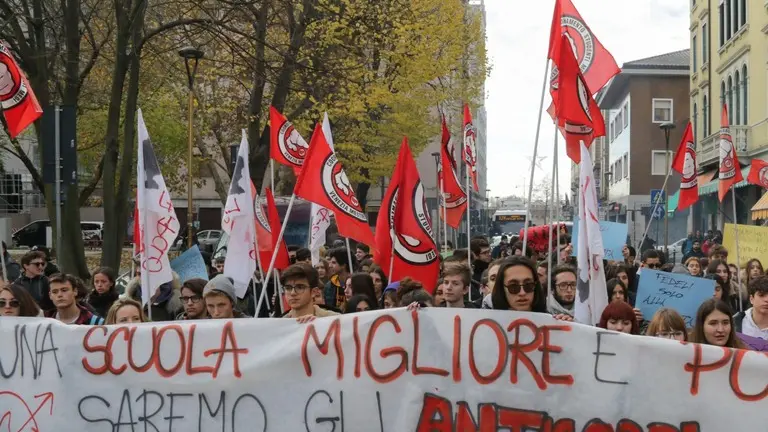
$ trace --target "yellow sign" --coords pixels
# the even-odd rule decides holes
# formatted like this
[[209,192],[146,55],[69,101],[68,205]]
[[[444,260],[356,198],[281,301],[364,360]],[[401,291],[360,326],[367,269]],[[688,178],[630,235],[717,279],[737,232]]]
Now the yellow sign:
[[[738,225],[738,240],[739,246],[738,250],[739,260],[739,266],[744,267],[749,260],[753,258],[757,258],[763,263],[768,263],[768,227],[745,225]],[[728,251],[728,259],[729,263],[736,263],[736,242],[733,224],[725,224],[725,228],[723,234],[723,245]]]
[[525,215],[497,215],[495,219],[499,222],[524,222],[525,220]]

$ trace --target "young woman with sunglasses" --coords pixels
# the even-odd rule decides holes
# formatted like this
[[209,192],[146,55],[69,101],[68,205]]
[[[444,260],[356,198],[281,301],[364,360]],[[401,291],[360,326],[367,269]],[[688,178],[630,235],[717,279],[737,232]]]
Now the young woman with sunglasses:
[[41,316],[41,311],[37,304],[31,295],[27,292],[25,288],[19,285],[5,285],[0,288],[0,316],[29,317],[34,317]]
[[491,295],[493,309],[500,310],[509,310],[523,312],[531,312],[546,313],[546,300],[538,279],[534,262],[523,256],[516,255],[502,261]]

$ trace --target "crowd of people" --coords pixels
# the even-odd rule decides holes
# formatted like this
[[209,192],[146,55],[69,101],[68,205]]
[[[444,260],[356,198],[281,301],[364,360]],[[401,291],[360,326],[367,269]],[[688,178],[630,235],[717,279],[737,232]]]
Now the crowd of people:
[[[441,257],[440,278],[431,287],[409,277],[389,282],[383,269],[374,263],[369,248],[360,243],[352,254],[341,242],[322,252],[320,261],[313,266],[310,250],[289,245],[290,266],[279,273],[279,281],[257,282],[243,299],[238,298],[232,279],[223,275],[224,259],[219,258],[209,265],[210,280],[197,279],[181,280],[174,273],[174,280],[158,287],[148,302],[141,302],[140,267],[123,292],[117,291],[115,271],[100,267],[91,274],[89,287],[78,277],[58,272],[45,250],[30,250],[17,263],[3,249],[9,282],[0,287],[0,316],[36,316],[52,318],[68,324],[97,325],[160,321],[262,317],[298,318],[304,321],[323,317],[399,307],[420,308],[435,307],[507,310],[547,314],[564,321],[573,321],[578,275],[569,238],[564,230],[557,245],[550,254],[527,249],[515,236],[492,249],[487,237],[476,237],[471,240],[469,250],[455,250]],[[699,240],[694,235],[683,263],[666,262],[663,252],[647,248],[637,260],[633,246],[624,246],[622,262],[605,261],[609,306],[602,311],[599,327],[620,332],[738,348],[749,348],[748,338],[768,339],[768,280],[760,260],[752,258],[743,269],[729,259],[729,251],[720,244],[709,244],[705,257]],[[713,279],[716,285],[711,298],[700,305],[691,328],[687,328],[683,317],[674,309],[664,308],[647,318],[635,306],[638,283],[644,268]],[[263,288],[271,302],[257,311],[255,306]]]

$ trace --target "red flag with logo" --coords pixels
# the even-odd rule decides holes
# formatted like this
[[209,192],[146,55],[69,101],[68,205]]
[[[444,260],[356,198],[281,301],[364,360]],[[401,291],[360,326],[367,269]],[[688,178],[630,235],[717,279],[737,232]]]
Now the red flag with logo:
[[[601,89],[613,76],[619,73],[620,69],[611,53],[606,49],[592,32],[570,0],[556,0],[550,35],[548,58],[557,63],[560,54],[561,44],[565,41],[573,51],[587,86],[594,91]],[[551,76],[552,92],[557,92],[558,66],[553,66]]]
[[143,244],[141,238],[141,227],[139,215],[138,199],[135,204],[134,212],[133,241],[134,245],[134,249],[133,253],[134,257],[140,254],[143,250]]
[[8,48],[4,41],[0,41],[0,104],[8,129],[11,139],[15,138],[25,129],[42,115],[42,109],[26,77]]
[[431,293],[436,285],[439,271],[439,263],[436,246],[433,239],[431,221],[426,203],[424,190],[407,139],[403,139],[397,163],[388,188],[382,201],[382,207],[377,218],[376,239],[377,252],[376,260],[385,272],[389,273],[391,263],[392,273],[387,275],[390,280],[399,280],[405,277],[410,277],[421,282],[426,290]]
[[728,108],[724,103],[721,118],[720,144],[719,153],[720,157],[719,176],[719,201],[722,202],[729,189],[737,183],[743,180],[741,169],[738,158],[732,139],[728,117]]
[[458,178],[456,172],[456,163],[452,155],[451,136],[443,117],[442,124],[442,134],[441,159],[438,168],[438,179],[443,189],[443,196],[440,200],[440,218],[445,219],[447,224],[453,228],[458,229],[467,206],[467,195]]
[[585,81],[569,44],[565,43],[566,37],[562,35],[561,52],[556,62],[560,71],[558,96],[556,100],[555,110],[558,126],[565,129],[566,145],[566,150],[569,157],[576,163],[580,163],[580,140],[588,147],[595,137],[605,136],[605,126],[602,114],[592,95],[589,87]]
[[678,201],[678,209],[683,210],[689,207],[698,201],[698,181],[696,169],[696,159],[695,142],[690,121],[683,135],[682,141],[679,145],[672,164],[672,169],[681,174],[681,182]]
[[[254,208],[256,232],[256,240],[259,252],[259,262],[263,272],[267,271],[279,234],[281,228],[281,224],[277,210],[271,190],[267,188],[265,193],[267,204],[267,212],[265,212],[263,206],[256,195],[255,188],[252,184],[252,194],[254,197]],[[290,260],[284,240],[280,246],[275,262],[274,268],[281,271],[290,265]]]
[[317,124],[311,140],[308,153],[304,161],[304,166],[295,184],[294,193],[298,196],[332,211],[335,215],[339,234],[371,246],[375,247],[374,237],[366,215],[362,209],[351,184],[340,162],[326,140],[321,125]]
[[479,191],[477,180],[477,174],[476,131],[468,104],[464,103],[463,120],[463,136],[462,157],[467,166],[468,171],[472,180],[474,190]]
[[768,188],[768,162],[762,160],[756,159],[752,159],[749,173],[747,179],[748,183],[763,187],[764,188]]
[[270,105],[270,157],[278,163],[291,167],[296,175],[300,173],[308,148],[308,144],[295,128],[293,124],[281,113]]

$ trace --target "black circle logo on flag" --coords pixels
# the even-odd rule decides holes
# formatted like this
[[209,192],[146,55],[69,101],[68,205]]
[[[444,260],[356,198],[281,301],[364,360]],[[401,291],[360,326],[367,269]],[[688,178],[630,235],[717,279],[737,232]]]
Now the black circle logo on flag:
[[271,233],[271,228],[268,219],[264,213],[263,208],[257,196],[254,200],[254,211],[256,218],[257,223],[259,223],[266,232]]
[[473,167],[476,163],[476,159],[477,155],[476,150],[476,132],[474,128],[472,123],[467,123],[464,128],[464,144],[463,148],[464,156],[464,160],[469,162]]
[[27,90],[22,78],[13,58],[4,45],[0,44],[0,102],[5,110],[15,107],[23,101],[27,94]]
[[277,134],[279,150],[286,160],[295,165],[302,166],[309,146],[305,140],[301,136],[290,121],[285,120],[281,125]]
[[[561,19],[561,24],[563,32],[569,42],[580,69],[585,75],[593,63],[595,50],[594,43],[594,38],[592,34],[585,24],[578,17],[567,15],[563,15]],[[559,73],[558,69],[553,63],[550,74],[551,86],[553,90],[557,90]]]
[[[437,254],[434,246],[429,242],[424,242],[407,234],[395,232],[395,217],[399,193],[404,192],[401,188],[397,188],[392,195],[389,205],[389,229],[394,251],[401,259],[413,265],[427,265],[434,262],[437,258]],[[430,238],[432,237],[431,222],[425,200],[425,196],[423,187],[420,180],[413,192],[411,202],[413,207],[411,212],[416,218],[416,222],[424,233]]]
[[347,176],[337,158],[335,153],[331,153],[326,159],[323,164],[321,174],[321,181],[327,196],[337,209],[358,220],[367,223],[367,219],[362,210]]
[[[444,197],[440,195],[439,199],[440,205],[445,207],[447,209],[452,209],[457,208],[466,203],[466,192],[462,186],[454,170],[450,169],[449,171],[454,180],[455,184],[459,187],[462,192],[462,195],[454,195],[444,190],[443,193]],[[441,163],[438,167],[439,172],[439,176],[445,176],[445,171]],[[444,181],[443,188],[445,185],[445,179]]]
[[758,179],[762,186],[768,188],[768,166],[761,168],[758,174]]
[[686,148],[684,157],[681,184],[681,189],[690,189],[696,187],[698,183],[693,150],[693,143],[689,142],[686,144]]

